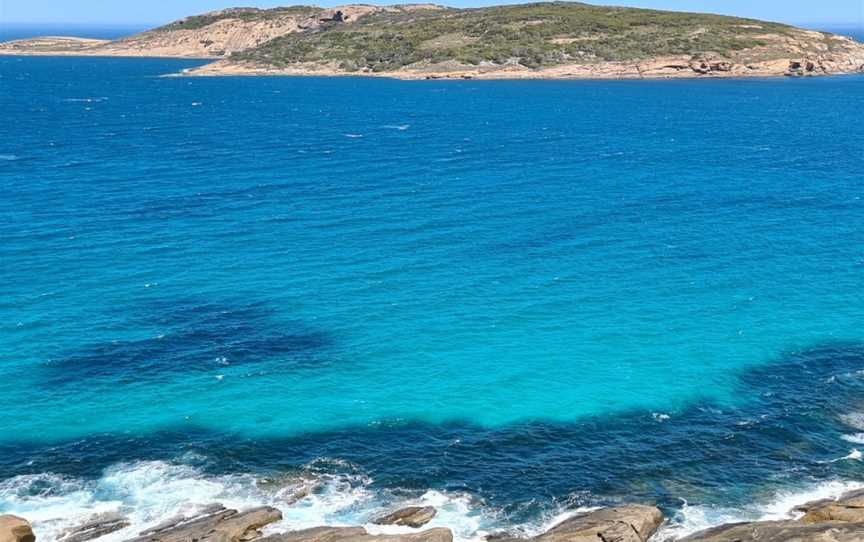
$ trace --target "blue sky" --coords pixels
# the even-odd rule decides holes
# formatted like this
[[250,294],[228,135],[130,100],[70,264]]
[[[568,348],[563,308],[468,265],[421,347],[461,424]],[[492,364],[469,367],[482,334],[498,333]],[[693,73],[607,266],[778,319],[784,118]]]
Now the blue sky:
[[[285,0],[281,1],[255,0],[159,0],[144,2],[129,0],[0,0],[0,26],[5,23],[136,24],[145,25],[167,22],[190,14],[239,5],[252,5],[263,7],[291,4],[310,3],[329,6],[350,2]],[[703,11],[796,23],[820,23],[864,26],[864,0],[611,0],[589,3],[622,5],[686,11]],[[463,7],[517,2],[502,0],[451,0],[443,3],[454,6]],[[367,0],[368,3],[383,3]]]

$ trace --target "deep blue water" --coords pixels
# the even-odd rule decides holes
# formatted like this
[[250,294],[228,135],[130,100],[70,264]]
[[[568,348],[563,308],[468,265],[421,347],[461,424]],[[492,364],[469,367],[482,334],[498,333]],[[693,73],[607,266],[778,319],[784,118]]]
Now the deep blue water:
[[259,479],[304,471],[329,481],[322,493],[285,510],[287,526],[366,519],[378,508],[407,499],[443,500],[442,524],[454,523],[461,539],[495,528],[535,525],[562,509],[632,499],[659,503],[678,521],[775,502],[780,494],[864,480],[856,449],[864,444],[864,295],[863,78],[614,82],[406,82],[358,78],[165,78],[194,62],[138,59],[0,58],[0,390],[0,509],[31,516],[49,540],[58,520],[118,506],[144,526],[188,500],[271,501]]

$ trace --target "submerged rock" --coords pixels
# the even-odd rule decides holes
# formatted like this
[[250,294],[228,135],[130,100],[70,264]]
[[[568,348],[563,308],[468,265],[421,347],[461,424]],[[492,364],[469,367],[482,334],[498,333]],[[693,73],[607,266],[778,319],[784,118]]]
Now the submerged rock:
[[432,506],[410,506],[398,510],[373,520],[373,523],[380,525],[396,525],[417,528],[421,527],[433,519],[437,515],[437,510]]
[[261,536],[259,529],[282,519],[282,513],[274,508],[265,506],[242,512],[217,505],[206,508],[201,514],[190,517],[177,517],[142,533],[137,537],[128,542],[241,542]]
[[557,525],[545,533],[532,539],[536,542],[646,542],[657,530],[663,522],[663,513],[657,508],[652,506],[636,505],[623,506],[606,508],[573,517]]
[[815,501],[796,507],[797,511],[804,512],[804,516],[799,521],[810,524],[834,521],[864,523],[864,490],[857,490],[841,495],[837,500],[829,499]]
[[35,542],[35,536],[32,530],[30,523],[24,519],[13,515],[0,515],[0,542]]
[[263,478],[258,481],[258,486],[269,491],[273,492],[274,496],[283,502],[288,505],[292,505],[305,498],[317,492],[323,487],[324,483],[322,480],[311,475],[305,473],[300,475],[294,474],[279,475],[275,477]]
[[120,530],[129,526],[130,522],[121,514],[113,512],[94,515],[85,522],[85,523],[61,533],[58,539],[62,542],[83,542],[95,539],[110,533]]
[[388,535],[371,535],[363,527],[319,527],[268,536],[256,542],[453,542],[452,532],[445,528],[430,529],[419,533]]
[[742,523],[726,525],[706,530],[684,538],[679,542],[861,542],[864,538],[864,524],[856,524],[832,522],[817,524],[807,524],[797,521],[773,521],[767,522]]

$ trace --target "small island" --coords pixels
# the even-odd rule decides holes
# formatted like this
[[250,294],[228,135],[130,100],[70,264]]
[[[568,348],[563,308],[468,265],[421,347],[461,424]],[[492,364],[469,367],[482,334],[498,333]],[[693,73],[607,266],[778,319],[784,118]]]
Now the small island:
[[588,5],[571,1],[459,9],[427,4],[388,6],[351,5],[334,8],[299,6],[268,9],[234,8],[193,16],[143,33],[112,41],[54,36],[0,43],[0,55],[126,56],[210,59],[214,62],[182,72],[190,76],[259,75],[358,75],[413,79],[613,79],[773,76],[811,76],[864,72],[864,45],[844,36],[801,29],[783,24],[727,16]]

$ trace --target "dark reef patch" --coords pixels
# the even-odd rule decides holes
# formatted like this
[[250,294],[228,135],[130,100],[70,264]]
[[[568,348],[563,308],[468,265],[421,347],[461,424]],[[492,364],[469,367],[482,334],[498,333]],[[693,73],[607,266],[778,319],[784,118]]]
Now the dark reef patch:
[[[861,477],[861,462],[840,459],[853,447],[840,437],[855,429],[844,426],[839,417],[859,407],[864,399],[864,344],[832,344],[792,353],[773,363],[747,370],[740,375],[739,392],[745,400],[736,409],[713,404],[695,404],[664,419],[646,411],[590,418],[571,423],[524,423],[490,430],[465,423],[435,425],[423,423],[383,424],[281,438],[251,439],[199,429],[171,431],[139,436],[107,435],[49,445],[21,442],[0,444],[0,471],[5,475],[50,472],[97,478],[104,467],[116,462],[143,459],[177,460],[183,457],[204,457],[201,467],[210,472],[259,472],[263,474],[305,468],[338,472],[356,468],[370,475],[379,486],[415,491],[428,489],[467,490],[502,508],[515,519],[533,514],[544,503],[564,499],[579,505],[619,499],[655,501],[672,509],[685,497],[691,504],[705,502],[748,503],[763,489],[839,477]],[[322,462],[320,458],[337,458],[352,463]]]
[[287,369],[319,365],[327,359],[324,352],[333,345],[332,337],[324,332],[296,322],[287,325],[272,320],[272,310],[262,304],[246,303],[232,305],[188,300],[179,302],[173,300],[154,302],[145,307],[141,315],[133,315],[133,321],[143,329],[159,330],[152,337],[136,340],[124,340],[88,345],[45,363],[47,380],[52,386],[97,379],[121,383],[155,377],[172,372],[190,372],[211,370],[221,365],[239,365],[276,360],[278,366]]

